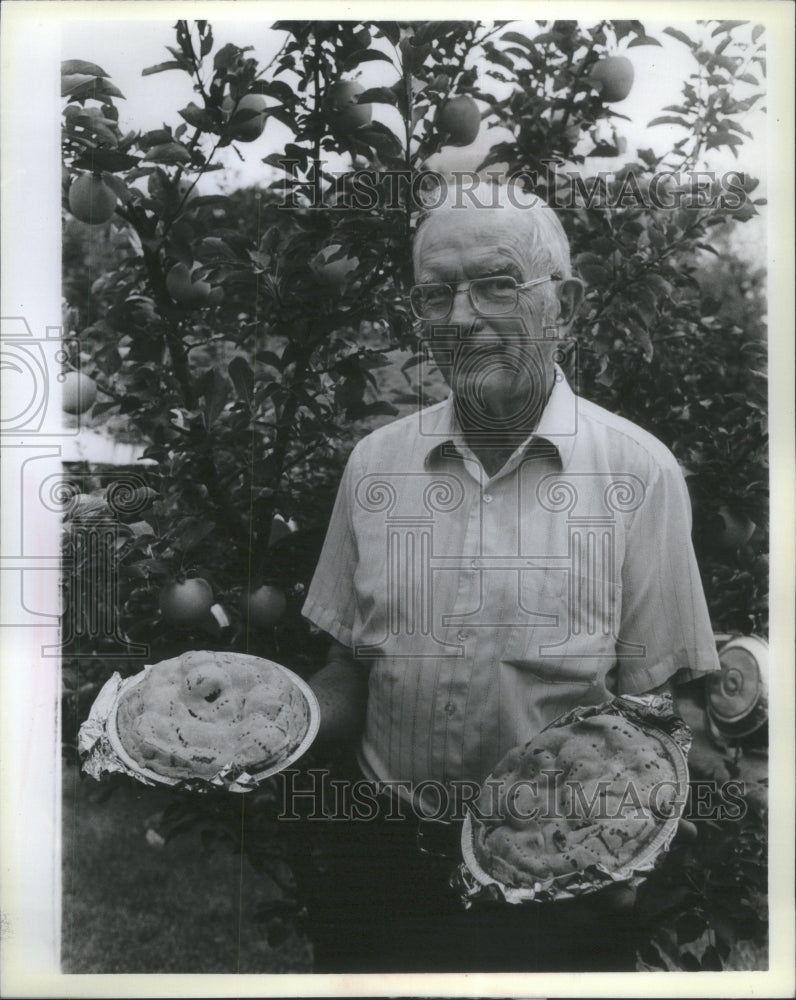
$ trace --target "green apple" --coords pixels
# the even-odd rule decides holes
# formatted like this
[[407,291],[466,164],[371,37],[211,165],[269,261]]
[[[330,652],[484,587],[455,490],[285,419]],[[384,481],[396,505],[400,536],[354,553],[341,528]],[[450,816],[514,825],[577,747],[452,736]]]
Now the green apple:
[[117,202],[117,195],[102,179],[98,174],[86,173],[75,179],[70,186],[68,196],[68,202],[71,213],[80,221],[92,225],[102,224],[108,222],[114,213]]
[[365,88],[357,81],[340,80],[334,83],[328,88],[324,102],[326,114],[330,124],[335,132],[342,134],[348,134],[365,125],[370,124],[372,117],[372,105],[368,103],[358,104],[358,97],[363,93]]
[[459,95],[448,100],[441,108],[437,116],[437,127],[440,132],[447,134],[448,142],[455,146],[466,146],[474,141],[480,130],[481,116],[476,102],[467,95]]
[[607,103],[615,103],[624,100],[630,92],[634,79],[634,66],[626,56],[609,56],[597,62],[591,70],[589,78],[593,86],[600,91],[601,99]]

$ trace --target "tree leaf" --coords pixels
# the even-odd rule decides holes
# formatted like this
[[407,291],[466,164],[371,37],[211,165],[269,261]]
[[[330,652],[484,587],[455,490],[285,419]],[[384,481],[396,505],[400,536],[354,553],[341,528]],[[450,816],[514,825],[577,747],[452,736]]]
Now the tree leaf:
[[519,45],[531,51],[535,51],[536,47],[533,41],[523,34],[514,31],[510,31],[505,33],[501,36],[501,40],[511,42]]
[[107,375],[113,374],[121,368],[122,360],[115,343],[108,343],[93,354],[93,362]]
[[190,102],[186,107],[178,111],[181,117],[189,124],[204,131],[211,131],[217,126],[211,115],[205,110]]
[[399,156],[403,150],[402,144],[395,134],[386,126],[379,122],[373,122],[368,125],[358,128],[355,132],[357,139],[376,149],[379,153],[389,156]]
[[393,105],[397,105],[397,95],[391,88],[385,87],[375,87],[367,90],[356,98],[360,104],[371,103],[383,103]]
[[215,531],[216,525],[211,521],[203,520],[193,517],[188,517],[180,520],[176,526],[175,533],[175,547],[186,553],[195,548],[205,538]]
[[283,82],[284,81],[258,81],[252,88],[252,92],[261,93],[266,95],[275,97],[286,105],[292,105],[295,101],[295,94],[288,85]]
[[201,39],[200,53],[201,57],[207,56],[212,49],[214,43],[213,38],[212,29],[209,29],[205,35]]
[[228,372],[238,396],[246,402],[250,408],[253,404],[254,394],[254,374],[247,360],[242,356],[234,356],[228,366]]
[[204,411],[205,425],[209,430],[225,407],[229,394],[229,384],[219,370],[214,368],[207,371],[200,381],[200,391],[205,400]]
[[142,69],[142,76],[147,76],[156,74],[164,71],[176,69],[188,71],[188,68],[183,64],[175,60],[171,60]]
[[281,169],[286,173],[295,174],[299,162],[294,159],[290,159],[283,153],[272,153],[262,158],[262,162],[275,167]]
[[374,27],[394,45],[397,45],[400,39],[400,28],[396,22],[388,21],[372,22]]
[[676,39],[685,44],[692,49],[696,49],[696,43],[692,40],[683,32],[677,29],[670,27],[663,28],[663,33],[668,35]]
[[165,127],[160,129],[151,130],[139,136],[138,141],[139,148],[146,149],[172,141],[173,136],[170,128]]
[[672,115],[662,115],[648,122],[648,127],[664,124],[675,124],[687,128],[691,127],[690,123],[681,117]]
[[62,76],[61,81],[61,96],[64,97],[74,94],[76,94],[88,85],[93,88],[96,83],[98,83],[98,79],[92,75],[82,74],[70,74]]
[[364,62],[375,61],[385,61],[393,65],[392,59],[386,54],[374,49],[369,48],[356,51],[346,58],[341,67],[345,72]]
[[714,37],[721,33],[731,31],[735,28],[748,23],[747,21],[729,20],[731,21],[723,21],[715,28],[711,34],[711,37]]
[[656,39],[647,35],[642,35],[633,39],[629,42],[627,47],[629,48],[641,46],[656,46],[661,47],[661,43]]
[[510,58],[508,54],[497,49],[493,46],[487,46],[486,57],[489,61],[506,69],[513,73],[514,70],[514,60]]
[[226,241],[219,237],[205,237],[201,242],[197,250],[197,258],[204,262],[220,258],[228,260],[234,260],[238,257],[233,249]]
[[171,142],[156,146],[147,151],[145,160],[170,165],[183,164],[188,163],[192,160],[190,154],[185,146],[179,143],[174,142]]
[[118,139],[115,133],[100,119],[86,116],[82,116],[72,120],[78,123],[87,131],[93,134],[99,139],[113,147],[117,147]]
[[399,413],[398,409],[387,401],[381,400],[366,404],[360,400],[356,400],[346,408],[346,418],[350,420],[357,420],[372,416],[383,415],[394,416]]
[[64,60],[61,64],[61,75],[85,74],[96,77],[109,77],[109,74],[96,64],[80,60],[72,59],[74,60]]
[[[95,148],[91,153],[74,162],[76,166],[94,170],[107,171],[112,173],[130,169],[138,166],[141,161],[137,158],[113,149],[103,148]],[[124,200],[129,200],[129,194]]]
[[74,88],[70,91],[70,95],[73,100],[82,100],[88,98],[100,99],[105,96],[110,97],[118,97],[124,99],[122,92],[107,80],[99,78],[93,78],[80,86]]
[[232,65],[239,56],[242,50],[237,46],[229,42],[221,48],[216,54],[213,62],[215,71],[218,74],[222,73]]

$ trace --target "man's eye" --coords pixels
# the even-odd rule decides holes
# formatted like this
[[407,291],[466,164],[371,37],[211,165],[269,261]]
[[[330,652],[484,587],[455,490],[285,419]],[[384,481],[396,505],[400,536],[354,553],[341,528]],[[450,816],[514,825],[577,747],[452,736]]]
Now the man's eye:
[[447,300],[449,291],[446,285],[438,285],[436,286],[432,286],[424,290],[424,298],[427,303],[432,304],[439,304],[444,302]]
[[484,279],[474,284],[477,297],[489,300],[500,300],[513,297],[515,293],[516,284],[513,278],[506,276],[497,276]]
[[515,282],[513,278],[509,276],[496,276],[486,280],[489,282],[489,289],[496,293],[503,293],[513,291],[515,287]]

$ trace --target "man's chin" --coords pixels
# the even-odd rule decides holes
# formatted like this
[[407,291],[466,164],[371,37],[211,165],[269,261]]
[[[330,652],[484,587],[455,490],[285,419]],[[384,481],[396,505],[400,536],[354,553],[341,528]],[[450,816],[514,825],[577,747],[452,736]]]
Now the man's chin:
[[502,426],[534,426],[541,414],[547,395],[541,386],[518,385],[514,373],[492,372],[479,377],[453,378],[452,387],[458,409],[465,423],[471,426],[481,426],[494,428]]

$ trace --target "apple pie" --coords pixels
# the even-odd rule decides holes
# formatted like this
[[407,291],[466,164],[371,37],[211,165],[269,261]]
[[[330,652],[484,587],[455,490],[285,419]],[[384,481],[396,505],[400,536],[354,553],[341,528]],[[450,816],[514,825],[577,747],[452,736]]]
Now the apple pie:
[[596,865],[609,872],[617,872],[642,853],[675,810],[678,783],[675,765],[662,741],[617,714],[596,715],[540,733],[526,745],[514,748],[506,755],[483,786],[472,816],[474,856],[485,872],[504,885],[514,887],[533,887],[537,882],[579,872]]
[[139,766],[170,778],[212,777],[227,768],[253,773],[289,756],[305,736],[309,723],[309,706],[300,689],[278,665],[256,657],[222,652],[192,651],[153,666],[121,696],[116,713],[116,730],[123,748]]

